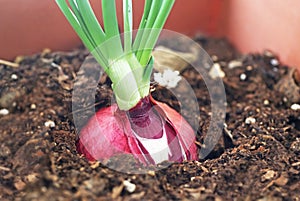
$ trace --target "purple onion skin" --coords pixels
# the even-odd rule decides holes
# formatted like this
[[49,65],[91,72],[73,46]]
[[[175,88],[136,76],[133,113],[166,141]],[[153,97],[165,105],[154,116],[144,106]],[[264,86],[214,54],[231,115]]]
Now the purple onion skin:
[[[141,100],[136,106],[128,111],[119,110],[116,103],[109,107],[100,109],[89,121],[85,127],[81,130],[80,137],[77,143],[77,149],[79,153],[84,155],[89,161],[100,160],[104,160],[120,154],[131,154],[142,163],[146,164],[156,164],[165,160],[177,162],[181,162],[185,160],[198,160],[197,148],[195,144],[195,138],[194,131],[181,115],[167,105],[163,103],[156,101],[149,95]],[[155,143],[165,138],[165,144]],[[164,149],[168,151],[162,152],[152,150],[159,150]],[[158,145],[164,147],[156,147]]]

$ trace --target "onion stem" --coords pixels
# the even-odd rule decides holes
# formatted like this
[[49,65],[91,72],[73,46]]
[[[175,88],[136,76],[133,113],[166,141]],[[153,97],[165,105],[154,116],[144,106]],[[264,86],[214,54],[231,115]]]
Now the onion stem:
[[116,10],[116,4],[115,0],[102,0],[102,5],[103,29],[96,17],[92,8],[88,0],[56,0],[57,4],[73,28],[85,45],[91,52],[100,65],[102,66],[112,81],[112,85],[117,101],[119,108],[123,110],[128,110],[135,106],[141,98],[145,97],[149,94],[150,84],[150,77],[153,67],[151,58],[151,53],[162,29],[170,12],[175,0],[145,0],[144,11],[135,40],[133,41],[132,31],[133,27],[132,0],[123,0],[124,46],[122,43],[118,26],[118,22]]

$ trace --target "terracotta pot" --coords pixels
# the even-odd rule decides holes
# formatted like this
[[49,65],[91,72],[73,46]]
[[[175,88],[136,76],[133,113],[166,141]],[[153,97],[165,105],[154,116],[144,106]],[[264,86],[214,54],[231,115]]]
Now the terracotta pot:
[[[265,49],[269,49],[279,54],[281,60],[285,63],[296,66],[300,69],[300,59],[297,55],[300,50],[297,37],[300,36],[300,13],[297,11],[300,6],[300,1],[296,0],[267,0],[263,1],[259,0],[229,0],[225,1],[217,0],[188,0],[176,0],[175,6],[167,23],[165,28],[175,31],[193,36],[197,33],[203,33],[216,36],[225,36],[229,38],[237,48],[244,52],[262,51]],[[53,0],[28,0],[24,1],[14,0],[2,0],[0,3],[0,58],[7,59],[12,59],[18,55],[27,55],[40,51],[45,47],[55,50],[69,50],[79,45],[80,41],[57,7]],[[134,1],[135,17],[136,28],[143,9],[143,1]],[[100,19],[100,0],[91,0],[91,1]],[[120,10],[120,5],[117,13],[121,14]],[[122,0],[118,0],[119,5]]]
[[[0,58],[7,59],[12,59],[18,55],[31,54],[40,51],[44,48],[49,48],[55,50],[69,50],[79,45],[80,41],[58,8],[54,0],[28,0],[24,1],[14,0],[2,0],[0,3],[0,43],[2,48],[0,48]],[[193,34],[198,30],[203,30],[209,33],[213,33],[212,26],[214,20],[206,20],[209,19],[214,19],[213,12],[209,12],[216,7],[210,1],[212,0],[189,0],[188,4],[183,0],[177,0],[167,25],[166,28],[186,34]],[[143,10],[144,1],[137,0],[139,1],[134,1],[135,18],[135,28],[137,26]],[[91,0],[95,11],[100,19],[100,0]],[[118,12],[119,16],[121,16],[122,12],[120,4],[122,1],[118,0],[119,7]]]
[[300,4],[300,0],[288,0],[284,1],[280,0],[250,0],[252,1],[244,0],[228,0],[223,5],[224,10],[222,24],[223,25],[219,27],[223,30],[222,34],[229,38],[235,45],[239,49],[243,52],[260,52],[267,48],[279,54],[281,60],[285,63],[297,67],[300,71],[300,59],[299,55],[300,49],[299,41],[300,33],[300,11],[299,13]]

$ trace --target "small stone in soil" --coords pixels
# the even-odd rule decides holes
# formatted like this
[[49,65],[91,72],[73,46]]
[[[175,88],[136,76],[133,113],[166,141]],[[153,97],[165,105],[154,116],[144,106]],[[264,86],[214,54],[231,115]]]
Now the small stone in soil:
[[218,61],[218,57],[216,55],[212,55],[211,57],[213,61]]
[[30,109],[35,110],[36,109],[36,105],[35,104],[31,104]]
[[245,81],[247,77],[247,75],[243,73],[240,75],[240,80]]
[[269,100],[265,99],[267,100],[264,100],[263,104],[265,105],[269,105],[270,101],[269,103]]
[[215,65],[214,63],[210,71],[209,72],[210,77],[214,79],[220,77],[218,78],[223,78],[225,77],[225,73],[223,72],[219,63],[215,63]]
[[228,67],[230,69],[231,69],[242,66],[242,62],[237,60],[233,60],[229,62]]
[[300,110],[300,105],[298,104],[292,104],[291,107],[292,110]]
[[11,77],[11,79],[16,80],[18,79],[18,76],[16,74],[12,74]]
[[155,171],[151,171],[151,170],[147,172],[149,174],[147,175],[154,176],[155,176]]
[[124,185],[126,190],[130,193],[133,193],[135,191],[136,187],[136,185],[127,180],[125,180],[123,181],[123,185]]
[[55,127],[55,123],[53,121],[49,120],[48,122],[47,120],[44,124],[46,127],[53,128]]
[[252,71],[253,69],[254,68],[250,65],[249,64],[246,68],[247,71]]
[[278,66],[279,65],[279,61],[276,59],[271,59],[270,62],[271,65],[274,66]]
[[256,121],[256,119],[252,117],[249,117],[245,119],[245,123],[248,124],[254,124]]
[[27,181],[31,183],[32,183],[38,180],[37,177],[37,175],[35,174],[30,174],[26,176]]
[[0,111],[0,115],[3,115],[4,116],[9,114],[9,110],[8,110],[4,108],[5,109],[1,109]]
[[270,57],[274,57],[274,53],[268,50],[265,50],[264,53],[265,56]]
[[274,177],[276,173],[276,172],[272,170],[268,170],[262,177],[261,179],[262,181],[263,182],[267,180],[269,180],[273,178],[274,178]]

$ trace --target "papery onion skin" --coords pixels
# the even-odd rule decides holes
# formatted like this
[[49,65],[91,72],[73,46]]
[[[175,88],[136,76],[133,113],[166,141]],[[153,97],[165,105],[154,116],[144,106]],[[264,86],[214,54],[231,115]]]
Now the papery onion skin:
[[[147,164],[156,164],[165,160],[180,162],[184,160],[198,160],[197,148],[195,144],[195,136],[192,128],[181,115],[164,103],[155,100],[149,95],[141,100],[135,107],[128,111],[119,110],[116,104],[100,109],[89,121],[85,127],[81,130],[79,139],[77,143],[77,149],[79,153],[84,155],[89,161],[98,160],[104,160],[120,154],[131,154],[142,163]],[[168,142],[164,145],[169,149],[168,156],[157,159],[154,155],[159,156],[160,152],[152,153],[153,149],[147,150],[139,138],[155,140],[160,139],[165,133]],[[156,150],[160,148],[155,147]]]

